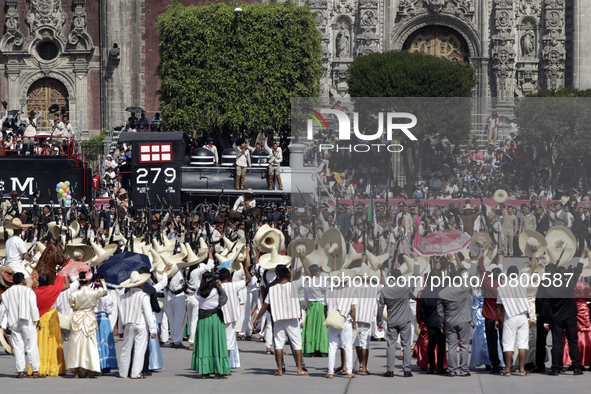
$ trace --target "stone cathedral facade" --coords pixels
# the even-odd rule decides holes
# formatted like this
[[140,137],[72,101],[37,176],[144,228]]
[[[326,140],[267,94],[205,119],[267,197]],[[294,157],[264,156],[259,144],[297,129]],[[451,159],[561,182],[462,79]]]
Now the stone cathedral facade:
[[[470,64],[475,68],[477,77],[476,95],[487,98],[487,103],[480,109],[484,112],[492,106],[509,105],[511,99],[542,89],[591,88],[591,0],[296,0],[314,10],[322,41],[322,96],[340,97],[348,95],[346,79],[349,65],[356,57],[371,53],[394,50],[418,51]],[[139,105],[150,111],[158,111],[158,35],[155,21],[168,5],[168,0],[0,0],[0,23],[3,29],[0,38],[0,100],[9,102],[9,109],[17,109],[26,104],[26,108],[44,111],[52,104],[69,107],[72,121],[86,131],[95,133],[103,127],[112,126],[114,115],[130,105]],[[213,1],[199,0],[180,0],[183,5],[203,5]],[[256,4],[264,0],[241,1]]]

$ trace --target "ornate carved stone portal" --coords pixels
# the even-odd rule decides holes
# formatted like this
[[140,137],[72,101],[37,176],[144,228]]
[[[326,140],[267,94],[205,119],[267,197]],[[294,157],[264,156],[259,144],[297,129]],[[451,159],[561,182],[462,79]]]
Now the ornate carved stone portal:
[[406,42],[403,49],[412,52],[420,52],[458,62],[467,62],[470,55],[465,39],[453,29],[443,26],[427,26],[415,32]]

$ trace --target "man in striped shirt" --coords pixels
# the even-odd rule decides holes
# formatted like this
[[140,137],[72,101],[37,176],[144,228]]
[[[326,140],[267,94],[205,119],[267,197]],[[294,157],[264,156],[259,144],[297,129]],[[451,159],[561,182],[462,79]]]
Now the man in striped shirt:
[[[339,286],[326,292],[325,310],[332,309],[336,310],[344,319],[344,329],[337,329],[328,327],[329,344],[328,365],[328,373],[325,378],[332,378],[334,375],[334,367],[337,348],[343,349],[345,353],[345,368],[341,369],[337,374],[342,375],[346,375],[351,378],[357,377],[353,372],[353,333],[357,329],[356,320],[356,308],[358,301],[355,287],[351,286],[351,278],[343,275],[344,279]],[[332,258],[336,261],[336,255]]]
[[228,352],[234,349],[237,349],[236,334],[236,323],[240,316],[240,305],[238,296],[238,292],[246,288],[251,279],[250,272],[250,255],[249,245],[246,248],[246,259],[243,265],[243,269],[245,278],[237,281],[232,281],[232,275],[228,269],[224,268],[219,271],[220,279],[222,283],[222,287],[227,294],[228,300],[226,304],[222,306],[222,310],[224,318],[224,322],[226,327],[226,335]]
[[[510,370],[512,363],[513,351],[517,343],[520,370],[519,371],[520,376],[525,376],[530,374],[525,371],[525,360],[526,352],[529,348],[529,333],[527,292],[525,287],[521,285],[519,269],[515,266],[510,266],[507,271],[506,283],[500,284],[498,288],[497,301],[498,306],[495,323],[495,329],[499,329],[501,316],[504,316],[502,344],[506,367],[504,372],[501,372],[501,376],[511,376]],[[537,263],[536,253],[537,251],[537,246],[531,246],[532,256],[530,267],[536,267]],[[535,271],[530,268],[529,272]]]
[[[120,354],[119,377],[124,378],[128,376],[129,369],[131,363],[131,370],[130,377],[133,379],[141,379],[145,378],[141,373],[143,367],[145,354],[148,343],[148,330],[152,338],[156,338],[156,325],[153,316],[149,296],[142,291],[143,284],[150,278],[150,274],[140,274],[135,270],[131,275],[129,280],[121,283],[121,287],[130,289],[121,297],[121,302],[119,306],[119,333],[124,332],[123,340],[123,347]],[[133,350],[133,362],[131,362],[132,352]]]
[[308,373],[302,369],[302,346],[301,331],[299,322],[300,316],[300,306],[298,294],[295,288],[290,281],[291,273],[289,269],[284,265],[279,265],[276,269],[276,273],[279,280],[279,283],[270,287],[262,307],[253,323],[253,329],[257,327],[259,319],[270,307],[273,320],[273,332],[276,355],[277,371],[275,375],[279,376],[283,375],[282,365],[283,359],[283,348],[288,337],[295,351],[298,375],[308,375]]
[[36,296],[32,289],[26,286],[26,282],[24,274],[18,272],[13,275],[14,285],[2,294],[2,301],[0,305],[0,322],[7,314],[8,325],[11,330],[11,342],[15,357],[15,365],[18,373],[17,378],[21,379],[25,377],[25,372],[27,369],[27,360],[33,371],[33,378],[43,378],[46,376],[39,373],[40,361],[36,331],[41,329],[39,322],[40,319]]

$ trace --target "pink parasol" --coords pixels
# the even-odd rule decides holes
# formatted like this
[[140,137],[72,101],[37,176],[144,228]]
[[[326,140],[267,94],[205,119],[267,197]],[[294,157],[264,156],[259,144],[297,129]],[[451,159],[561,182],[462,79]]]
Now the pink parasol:
[[64,267],[59,271],[58,275],[64,277],[78,276],[80,272],[85,272],[90,270],[90,266],[83,262],[75,261],[71,258]]
[[456,230],[442,230],[428,235],[415,247],[417,254],[428,257],[431,256],[442,256],[452,253],[456,253],[465,249],[470,245],[471,239],[470,235],[464,232]]

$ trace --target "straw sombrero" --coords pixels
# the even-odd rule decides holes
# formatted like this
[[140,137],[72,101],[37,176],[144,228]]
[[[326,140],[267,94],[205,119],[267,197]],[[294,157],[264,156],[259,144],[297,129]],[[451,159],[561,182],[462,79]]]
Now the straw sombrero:
[[547,242],[543,235],[533,230],[524,230],[519,237],[519,246],[523,254],[528,257],[532,257],[532,251],[531,246],[538,246],[537,257],[541,256],[546,252],[547,248]]
[[121,283],[120,286],[124,288],[128,288],[137,287],[142,285],[149,280],[151,276],[149,273],[143,274],[141,274],[137,271],[133,271],[131,274],[129,279]]
[[[414,271],[414,261],[411,257],[407,255],[403,255],[403,257],[405,264],[400,267],[400,270],[403,276],[409,276],[413,275]],[[419,256],[418,255],[417,260],[419,264],[419,275],[423,275],[422,274],[425,270],[429,264],[429,260],[427,257]]]
[[94,254],[93,249],[89,246],[85,244],[77,243],[71,243],[66,245],[65,250],[66,254],[72,258],[76,260],[75,255],[78,254],[82,254],[83,258],[80,260],[78,260],[88,264],[94,258]]
[[577,249],[577,242],[572,232],[567,228],[563,226],[554,226],[547,233],[545,239],[547,243],[547,253],[551,262],[556,263],[560,259],[559,267],[571,261],[575,254]]
[[29,228],[33,226],[33,224],[23,224],[19,218],[15,218],[11,221],[4,220],[4,228],[15,230],[20,229],[25,229]]
[[259,264],[262,268],[266,270],[273,271],[276,269],[277,265],[283,264],[289,267],[291,263],[291,257],[287,256],[279,255],[276,248],[272,247],[271,252],[260,256],[259,260]]
[[90,267],[94,267],[98,266],[114,254],[117,249],[117,245],[113,244],[107,245],[106,248],[103,248],[92,240],[91,241],[91,245],[96,255],[96,257],[89,263]]
[[291,257],[298,257],[299,255],[300,249],[305,248],[305,252],[306,256],[312,253],[316,248],[314,241],[308,238],[300,238],[291,242],[288,246],[287,250],[287,254]]

